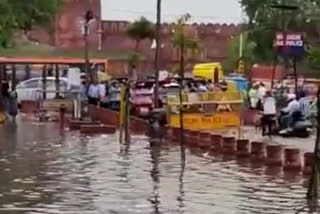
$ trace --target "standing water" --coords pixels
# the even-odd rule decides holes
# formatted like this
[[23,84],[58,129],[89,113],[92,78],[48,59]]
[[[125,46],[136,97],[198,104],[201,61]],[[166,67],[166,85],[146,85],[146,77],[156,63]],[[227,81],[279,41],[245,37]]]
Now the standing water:
[[251,162],[242,161],[207,154],[200,150],[185,150],[185,163],[182,159],[180,147],[165,143],[160,147],[150,148],[147,138],[143,136],[134,136],[131,145],[118,145],[118,135],[88,137],[72,132],[61,135],[56,124],[33,124],[29,122],[18,122],[17,126],[11,123],[0,128],[0,214],[122,214],[147,213],[160,214],[173,214],[177,213],[192,214],[216,214],[291,213],[304,213],[297,211],[303,210],[307,211],[305,199],[306,187],[306,179],[299,175],[286,174],[279,170],[264,168]]

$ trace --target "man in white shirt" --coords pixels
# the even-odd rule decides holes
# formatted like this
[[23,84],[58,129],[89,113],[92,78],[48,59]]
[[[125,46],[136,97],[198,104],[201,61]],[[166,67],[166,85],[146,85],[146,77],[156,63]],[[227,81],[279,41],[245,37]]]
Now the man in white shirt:
[[267,90],[265,87],[265,85],[261,82],[259,87],[258,90],[258,94],[257,95],[259,100],[261,100],[265,97]]
[[284,119],[288,119],[288,131],[292,131],[295,123],[297,119],[301,114],[300,109],[300,105],[296,98],[296,95],[294,94],[288,94],[288,98],[287,96],[288,102],[288,106],[284,109],[282,110],[283,112],[288,114],[287,118],[285,117]]
[[265,135],[266,133],[266,127],[268,127],[269,135],[270,137],[272,133],[272,126],[274,118],[276,114],[276,101],[274,97],[272,96],[271,91],[267,91],[265,96],[262,101],[263,109],[263,115],[261,123],[262,125],[262,135]]
[[264,97],[265,97],[267,90],[265,87],[265,85],[261,82],[260,81],[259,87],[257,93],[258,102],[257,103],[257,108],[258,110],[262,110],[263,106],[262,102]]

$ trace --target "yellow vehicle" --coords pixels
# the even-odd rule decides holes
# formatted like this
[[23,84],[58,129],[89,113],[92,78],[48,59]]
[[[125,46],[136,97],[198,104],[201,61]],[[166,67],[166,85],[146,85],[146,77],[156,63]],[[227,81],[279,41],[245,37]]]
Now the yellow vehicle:
[[213,82],[218,82],[218,81],[223,79],[224,75],[223,71],[222,66],[220,63],[216,62],[217,63],[208,63],[198,64],[194,66],[193,72],[193,76],[196,78],[201,78],[209,80],[209,79],[215,81]]
[[[231,133],[236,136],[240,136],[241,116],[241,106],[243,101],[239,92],[210,92],[206,93],[189,93],[183,95],[183,120],[185,129],[204,131],[209,131],[221,133]],[[180,104],[178,94],[172,94],[168,96],[167,115],[167,119],[169,126],[176,127],[180,127],[180,116],[179,112]]]

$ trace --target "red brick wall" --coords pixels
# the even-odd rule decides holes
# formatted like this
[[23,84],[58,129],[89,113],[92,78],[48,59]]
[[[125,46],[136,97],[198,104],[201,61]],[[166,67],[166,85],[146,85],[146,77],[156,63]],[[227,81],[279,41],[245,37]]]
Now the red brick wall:
[[95,16],[96,16],[96,20],[90,25],[89,43],[92,48],[97,48],[98,42],[98,32],[97,34],[99,23],[98,25],[101,15],[101,7],[100,0],[65,0],[65,6],[57,16],[56,18],[55,31],[55,43],[56,47],[66,49],[74,49],[84,47],[84,41],[83,36],[81,33],[81,27],[85,13],[88,9],[92,10]]
[[[118,128],[120,127],[119,122],[119,113],[117,112],[102,108],[98,108],[94,106],[89,106],[89,113],[91,117],[93,120],[102,122],[103,124],[116,126]],[[132,131],[135,133],[142,134],[146,134],[148,129],[148,122],[139,118],[133,117],[131,117],[131,122],[130,126]]]
[[[132,51],[135,47],[135,41],[129,38],[126,32],[130,24],[129,22],[119,21],[107,21],[99,22],[101,14],[101,7],[100,0],[65,0],[65,6],[57,16],[55,25],[54,34],[45,32],[44,30],[35,29],[30,36],[41,42],[53,44],[60,49],[78,49],[84,47],[84,41],[80,26],[85,12],[88,8],[92,10],[97,17],[97,21],[93,22],[90,28],[89,45],[91,49],[97,49],[100,36],[101,38],[102,51],[110,53],[114,51]],[[186,26],[186,31],[195,38],[199,40],[201,49],[196,53],[189,52],[188,57],[191,64],[195,63],[213,61],[222,61],[226,57],[226,53],[229,41],[240,32],[240,27],[235,25],[217,24],[194,24]],[[179,53],[178,49],[174,48],[171,42],[171,35],[173,28],[173,24],[164,23],[162,26],[162,41],[163,47],[161,51],[161,69],[171,69],[173,65],[177,63],[179,59]],[[151,47],[152,41],[146,40],[140,43],[139,52],[144,56],[145,61],[141,66],[141,72],[147,72],[153,69],[154,50]],[[126,63],[119,60],[113,62],[110,67],[113,75],[115,70],[118,77],[127,72]],[[99,33],[99,27],[101,23],[101,35]],[[86,6],[89,1],[89,7]]]

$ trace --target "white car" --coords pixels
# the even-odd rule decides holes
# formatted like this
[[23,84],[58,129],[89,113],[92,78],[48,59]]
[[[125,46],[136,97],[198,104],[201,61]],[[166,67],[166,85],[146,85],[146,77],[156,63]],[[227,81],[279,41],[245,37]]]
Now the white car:
[[[19,103],[23,100],[38,100],[41,96],[41,90],[43,90],[43,82],[41,77],[37,78],[32,78],[28,80],[24,81],[17,85],[16,89],[18,96],[18,103]],[[56,88],[55,81],[55,77],[47,77],[46,80],[46,90],[50,91],[52,92],[47,92],[47,99],[54,99],[56,94],[55,92],[54,92]],[[72,90],[73,86],[69,83],[67,78],[61,78],[60,76],[59,83],[60,81],[59,91],[62,92],[66,92]],[[65,96],[65,94],[61,92],[61,96]]]

